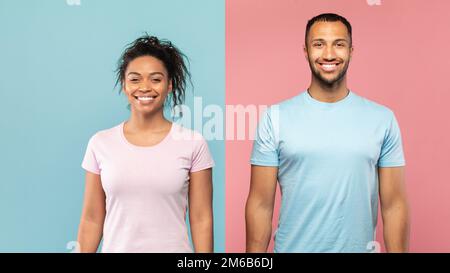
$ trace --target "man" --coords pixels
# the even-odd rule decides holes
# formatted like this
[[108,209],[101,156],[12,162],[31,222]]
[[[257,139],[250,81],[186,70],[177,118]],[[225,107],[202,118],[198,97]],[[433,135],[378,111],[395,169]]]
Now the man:
[[321,14],[311,19],[306,26],[304,53],[312,71],[312,80],[308,89],[297,96],[269,108],[260,120],[251,158],[251,186],[246,208],[247,252],[265,252],[270,241],[275,194],[277,180],[280,184],[282,198],[278,228],[275,234],[275,252],[368,252],[373,251],[377,218],[379,195],[384,226],[384,240],[388,252],[404,252],[408,251],[409,227],[409,215],[404,183],[404,159],[400,132],[394,113],[387,108],[359,96],[347,88],[346,74],[353,51],[351,24],[344,18],[335,14]]

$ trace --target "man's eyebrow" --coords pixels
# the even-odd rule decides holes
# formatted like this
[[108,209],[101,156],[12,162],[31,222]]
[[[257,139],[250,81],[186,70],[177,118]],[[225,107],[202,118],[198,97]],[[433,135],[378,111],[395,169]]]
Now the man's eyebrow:
[[[334,42],[348,42],[346,43],[350,42],[348,40],[343,38],[340,38],[333,41]],[[315,38],[317,39],[313,39],[312,42],[320,41],[321,42],[326,42],[326,40],[322,38]]]
[[337,39],[333,42],[348,42],[346,43],[350,42],[346,39],[342,38],[338,39]]

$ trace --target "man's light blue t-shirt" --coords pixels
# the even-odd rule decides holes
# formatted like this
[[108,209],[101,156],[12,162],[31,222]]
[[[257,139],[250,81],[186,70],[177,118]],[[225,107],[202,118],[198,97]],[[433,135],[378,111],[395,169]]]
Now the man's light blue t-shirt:
[[372,250],[378,210],[378,167],[396,167],[405,165],[400,131],[395,116],[391,110],[357,95],[351,91],[344,99],[334,103],[327,103],[316,100],[306,91],[290,99],[268,108],[259,123],[251,158],[251,165],[278,167],[278,176],[282,197],[278,227],[275,233],[275,252],[367,252]]

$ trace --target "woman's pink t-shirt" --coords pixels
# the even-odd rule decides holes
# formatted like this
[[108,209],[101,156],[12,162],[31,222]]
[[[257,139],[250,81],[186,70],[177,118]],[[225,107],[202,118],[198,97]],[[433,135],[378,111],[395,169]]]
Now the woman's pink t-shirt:
[[123,122],[115,127],[97,132],[89,141],[82,165],[85,170],[100,175],[102,186],[106,195],[106,214],[103,231],[103,241],[102,252],[192,252],[192,248],[189,242],[186,221],[186,214],[190,173],[213,167],[214,163],[205,140],[200,134],[173,123],[169,133],[161,142],[156,145],[148,147],[136,146],[127,141],[123,134]]

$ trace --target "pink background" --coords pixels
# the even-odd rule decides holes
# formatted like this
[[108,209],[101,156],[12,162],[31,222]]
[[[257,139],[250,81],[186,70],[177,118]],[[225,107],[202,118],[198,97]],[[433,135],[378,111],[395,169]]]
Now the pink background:
[[[322,12],[335,12],[347,18],[352,23],[355,52],[348,72],[349,87],[359,94],[389,107],[395,112],[402,130],[406,160],[406,178],[411,210],[411,238],[410,251],[415,252],[450,252],[450,189],[449,168],[450,144],[449,140],[450,94],[450,54],[450,0],[382,0],[380,6],[369,6],[365,0],[226,0],[226,104],[259,104],[269,105],[296,95],[307,87],[310,81],[310,71],[302,52],[305,25],[308,19]],[[245,252],[245,230],[244,209],[249,187],[251,141],[227,141],[226,148],[226,252]],[[279,197],[278,191],[274,220],[274,231],[278,217]],[[377,240],[382,242],[381,223],[379,218]]]

